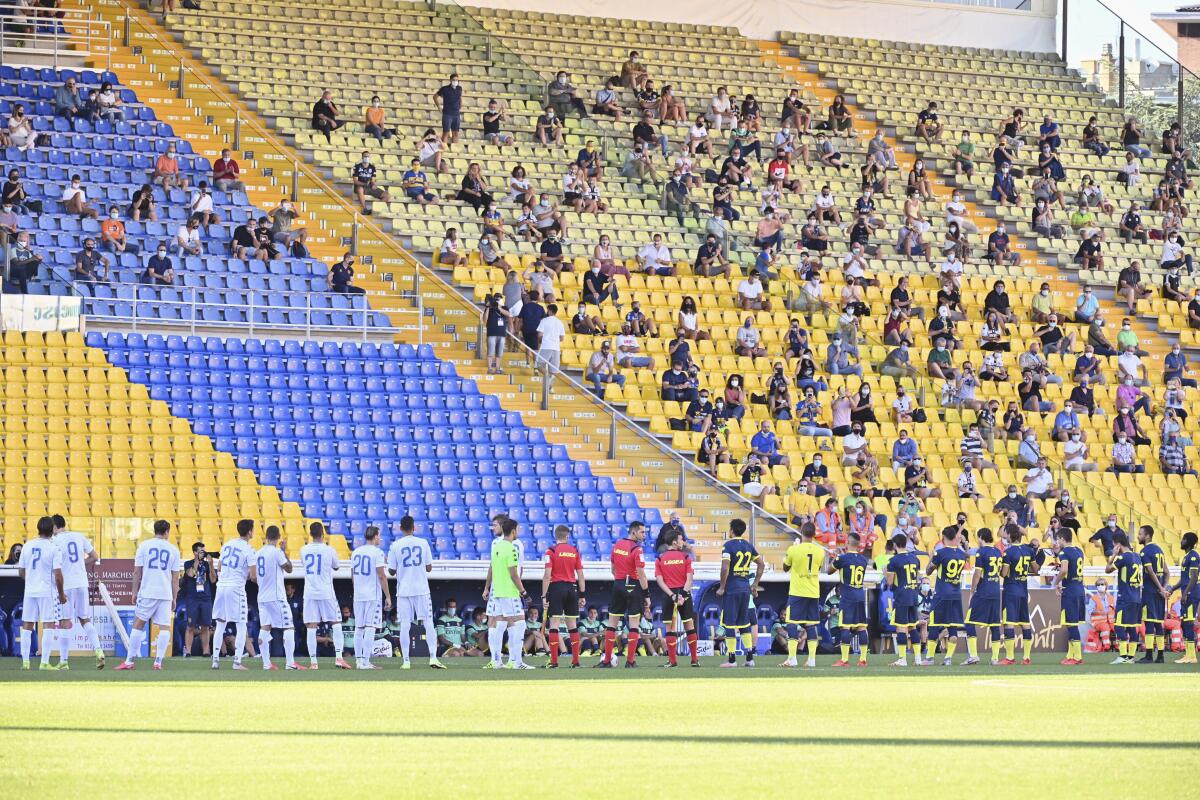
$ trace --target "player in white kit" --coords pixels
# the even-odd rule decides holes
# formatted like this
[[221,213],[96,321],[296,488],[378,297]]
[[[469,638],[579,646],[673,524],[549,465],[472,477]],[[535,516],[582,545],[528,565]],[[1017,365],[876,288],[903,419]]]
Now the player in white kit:
[[304,670],[294,660],[295,642],[293,618],[285,593],[284,574],[292,572],[292,564],[279,545],[281,536],[278,526],[268,526],[265,533],[266,543],[256,554],[256,564],[258,591],[258,605],[260,626],[259,643],[264,670],[277,670],[270,658],[270,649],[273,628],[282,630],[285,656],[285,670]]
[[222,547],[219,558],[214,565],[218,575],[212,614],[214,635],[212,659],[212,669],[218,669],[227,622],[235,622],[234,670],[245,670],[242,660],[247,634],[248,603],[246,593],[246,582],[256,578],[254,567],[257,556],[249,541],[254,527],[253,520],[242,519],[237,524],[238,537],[227,541]]
[[433,623],[432,606],[427,575],[432,569],[432,553],[428,541],[415,535],[415,523],[412,517],[406,515],[401,519],[400,526],[403,535],[390,546],[387,558],[388,569],[396,576],[396,609],[399,626],[402,658],[402,669],[410,669],[409,652],[411,644],[410,625],[414,618],[420,620],[424,628],[429,652],[429,667],[437,669],[447,669],[437,658],[437,635]]
[[20,639],[20,647],[23,671],[30,669],[30,657],[33,633],[38,622],[43,623],[40,670],[57,670],[59,666],[51,666],[49,662],[59,606],[66,601],[62,564],[61,552],[52,540],[53,522],[50,517],[41,517],[37,523],[38,538],[27,542],[22,549],[18,564],[19,576],[25,581]]
[[321,522],[313,522],[310,526],[310,542],[300,550],[300,559],[304,570],[303,618],[307,629],[307,646],[310,659],[310,669],[318,670],[317,645],[317,629],[319,624],[330,623],[335,650],[335,666],[342,669],[350,669],[350,665],[343,660],[344,640],[341,625],[341,617],[333,584],[333,573],[341,566],[335,550],[325,542],[325,529]]
[[[354,550],[351,556],[353,584],[353,606],[356,623],[354,650],[358,669],[380,669],[370,662],[376,632],[383,624],[383,613],[390,609],[391,603],[386,568],[386,556],[379,547],[379,527],[369,526],[365,533],[365,543]],[[381,589],[383,596],[382,605],[380,601]]]
[[134,670],[136,656],[145,640],[147,623],[159,625],[153,669],[161,671],[163,660],[170,642],[171,631],[182,568],[182,562],[178,548],[166,538],[171,528],[166,521],[159,520],[154,523],[154,538],[140,542],[135,555],[133,582],[136,589],[135,617],[129,640],[129,647],[125,661],[115,668],[119,670]]
[[81,533],[66,530],[66,520],[60,515],[54,515],[52,519],[54,526],[54,542],[61,552],[64,590],[67,600],[59,610],[59,631],[60,667],[67,668],[73,624],[78,619],[95,653],[97,670],[105,667],[105,654],[101,648],[99,639],[91,620],[92,611],[88,593],[88,568],[98,560],[90,540]]

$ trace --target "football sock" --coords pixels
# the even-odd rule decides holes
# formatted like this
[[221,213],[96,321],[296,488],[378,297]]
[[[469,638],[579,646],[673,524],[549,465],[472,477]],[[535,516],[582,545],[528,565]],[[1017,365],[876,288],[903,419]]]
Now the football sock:
[[796,638],[788,638],[788,656],[790,660],[796,660],[799,642]]
[[946,658],[948,659],[953,658],[954,654],[955,654],[958,642],[958,637],[956,632],[951,632],[947,639],[946,648]]
[[936,652],[937,642],[936,637],[931,636],[926,643],[926,660],[932,660]]
[[978,636],[975,634],[968,634],[967,641],[968,653],[971,658],[978,658],[978,654],[979,650],[978,645]]
[[807,656],[809,660],[815,660],[815,655],[816,657],[819,642],[817,637],[814,633],[810,633],[806,643]]
[[1028,631],[1025,636],[1022,642],[1022,650],[1023,658],[1027,660],[1030,659],[1034,643],[1033,640],[1032,631]]
[[868,645],[869,641],[867,632],[865,628],[860,628],[858,632],[859,652],[859,660],[863,662],[867,661],[868,651]]
[[552,627],[548,632],[549,656],[551,665],[557,665],[561,643],[560,634],[557,627]]
[[742,633],[742,641],[747,661],[753,661],[756,654],[755,641],[754,633],[749,632]]
[[362,642],[363,650],[363,662],[369,664],[372,656],[373,647],[375,639],[376,627],[367,626],[363,628],[363,638]]
[[221,620],[214,620],[213,637],[212,658],[214,662],[219,661],[221,651],[223,647],[224,638],[226,627],[226,622]]
[[23,663],[29,661],[32,648],[32,632],[22,627],[20,630],[20,652]]
[[514,623],[510,623],[508,631],[508,639],[510,662],[523,663],[523,658],[524,636],[526,631],[527,625],[523,618],[518,622]]
[[1165,633],[1160,632],[1157,638],[1157,649],[1160,653],[1166,651],[1167,647],[1167,637]]
[[1195,659],[1197,655],[1197,651],[1196,642],[1193,640],[1188,640],[1185,644],[1185,656],[1190,659]]
[[42,638],[40,650],[41,665],[49,664],[51,654],[56,647],[58,639],[57,636],[57,629],[44,627],[42,631]]
[[[311,663],[316,663],[317,659],[317,633],[315,628],[307,628],[307,648]],[[340,651],[338,655],[340,658]]]
[[994,661],[999,661],[1001,657],[1002,642],[997,633],[993,632],[990,643],[992,659]]
[[295,653],[295,634],[294,629],[289,628],[284,630],[283,635],[283,639],[285,655],[285,664],[290,665],[295,663],[294,657]]
[[[331,628],[332,637],[335,650],[335,658],[339,660],[342,659],[345,647],[345,642],[344,631],[340,623],[334,623]],[[311,652],[314,658],[316,653],[315,644]]]
[[572,655],[572,663],[579,663],[581,648],[581,635],[578,629],[572,629],[569,634],[571,655]]
[[264,667],[269,666],[270,662],[270,647],[272,634],[268,629],[260,629],[260,633],[258,639],[260,651],[260,656]]
[[170,639],[171,633],[169,628],[163,627],[159,632],[156,641],[156,650],[154,663],[161,665],[167,653],[170,643]]
[[243,622],[237,622],[235,625],[235,643],[234,664],[240,664],[244,655],[248,629],[247,624]]
[[426,641],[429,657],[436,660],[437,654],[437,636],[436,627],[432,617],[421,619],[421,621],[425,632],[424,636]]
[[840,641],[841,661],[849,661],[851,645],[850,646],[851,636],[851,630],[843,628],[840,633]]
[[631,621],[631,629],[629,635],[627,644],[626,663],[635,663],[637,651],[640,635],[639,631],[633,626]]
[[358,627],[355,631],[354,636],[353,651],[357,666],[361,667],[363,659],[362,654],[362,628]]
[[606,663],[611,661],[616,639],[616,630],[610,626],[606,626],[604,634],[604,649],[603,658]]
[[674,632],[668,632],[666,635],[666,642],[668,659],[670,664],[673,665],[677,664],[677,657],[676,653],[677,641],[677,634]]
[[504,637],[504,632],[507,627],[507,623],[502,620],[497,622],[495,626],[489,627],[487,636],[489,648],[493,664],[497,665],[501,663]]
[[901,630],[896,635],[896,652],[899,660],[907,660],[908,644],[908,635],[906,631]]
[[1015,660],[1015,649],[1016,643],[1014,637],[1014,632],[1010,629],[1006,629],[1004,633],[1005,638],[1004,643],[1005,655],[1008,660]]
[[400,649],[403,662],[408,662],[410,657],[411,637],[411,620],[402,620],[399,624],[399,631]]
[[89,621],[83,624],[83,629],[85,634],[88,638],[92,645],[93,649],[100,649],[101,647],[99,638],[93,623]]
[[72,641],[73,628],[59,629],[58,638],[58,644],[60,663],[67,663],[69,658],[71,641]]
[[139,629],[135,627],[130,631],[129,640],[129,647],[125,661],[132,664],[139,653],[146,636],[145,629]]

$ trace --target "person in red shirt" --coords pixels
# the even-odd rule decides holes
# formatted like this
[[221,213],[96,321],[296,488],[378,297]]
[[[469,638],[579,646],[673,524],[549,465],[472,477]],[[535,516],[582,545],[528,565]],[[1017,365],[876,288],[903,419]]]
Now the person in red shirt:
[[668,596],[669,605],[664,606],[663,617],[668,629],[666,633],[667,652],[669,660],[668,667],[678,667],[676,650],[677,638],[676,617],[684,627],[693,667],[699,667],[697,648],[698,637],[695,628],[695,617],[692,596],[693,566],[691,557],[685,550],[685,541],[683,533],[675,531],[668,534],[667,549],[659,555],[655,565],[656,581],[661,590]]
[[623,617],[628,616],[629,633],[626,663],[627,668],[636,667],[636,654],[639,636],[638,627],[645,598],[649,590],[644,568],[642,544],[645,537],[645,524],[639,521],[630,523],[628,535],[614,543],[610,558],[614,583],[609,605],[608,619],[605,630],[603,659],[595,666],[601,668],[613,668],[613,654],[618,626]]
[[222,149],[221,158],[213,163],[213,184],[219,191],[241,191],[245,188],[244,183],[239,179],[240,168],[237,162],[233,160],[229,149]]
[[565,525],[557,525],[554,531],[556,543],[546,551],[542,590],[543,605],[546,609],[546,620],[550,657],[549,668],[557,668],[559,652],[561,648],[560,626],[565,618],[569,634],[573,668],[580,667],[580,636],[577,626],[579,607],[579,597],[586,592],[586,587],[581,556],[578,550],[567,541],[570,534],[570,528]]
[[802,183],[800,179],[790,179],[790,163],[784,149],[780,148],[776,152],[775,158],[769,162],[766,175],[768,182],[776,185],[780,192],[785,188],[793,192],[802,192]]

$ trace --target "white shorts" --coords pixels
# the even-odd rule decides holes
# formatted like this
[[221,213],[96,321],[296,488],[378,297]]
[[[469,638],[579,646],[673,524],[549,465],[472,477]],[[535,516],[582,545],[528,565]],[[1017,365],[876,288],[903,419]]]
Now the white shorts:
[[432,620],[432,606],[430,594],[414,596],[399,596],[395,598],[397,622],[416,620]]
[[336,600],[330,599],[306,598],[303,603],[303,618],[305,624],[322,623],[327,622],[340,623],[342,619]]
[[742,486],[742,493],[753,498],[757,498],[763,493],[764,485],[758,482],[749,482]]
[[218,620],[246,624],[248,616],[247,598],[244,590],[240,591],[234,588],[217,586],[211,617],[214,621]]
[[168,627],[172,621],[171,601],[163,599],[148,599],[138,598],[135,609],[135,618],[144,622],[149,622],[162,627]]
[[56,624],[59,619],[59,605],[56,598],[52,597],[23,597],[22,622]]
[[355,622],[357,627],[369,627],[378,628],[382,627],[382,602],[378,600],[359,601],[355,600],[353,606]]
[[259,619],[260,626],[276,629],[292,629],[294,625],[290,605],[285,601],[274,600],[276,601],[260,601],[258,605]]
[[524,613],[520,598],[500,598],[490,597],[487,602],[486,613],[488,617],[523,617]]
[[60,620],[67,620],[72,621],[80,619],[91,619],[93,615],[87,587],[64,589],[67,602],[60,605],[58,612]]

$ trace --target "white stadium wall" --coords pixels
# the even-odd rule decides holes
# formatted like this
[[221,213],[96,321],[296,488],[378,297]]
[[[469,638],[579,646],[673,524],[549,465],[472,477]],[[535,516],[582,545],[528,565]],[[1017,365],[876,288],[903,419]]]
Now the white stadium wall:
[[750,38],[775,39],[780,31],[814,33],[944,45],[1055,52],[1057,0],[1031,0],[1032,10],[1017,11],[911,0],[719,0],[509,0],[466,0],[465,5],[515,9],[563,14],[625,18],[734,27]]

